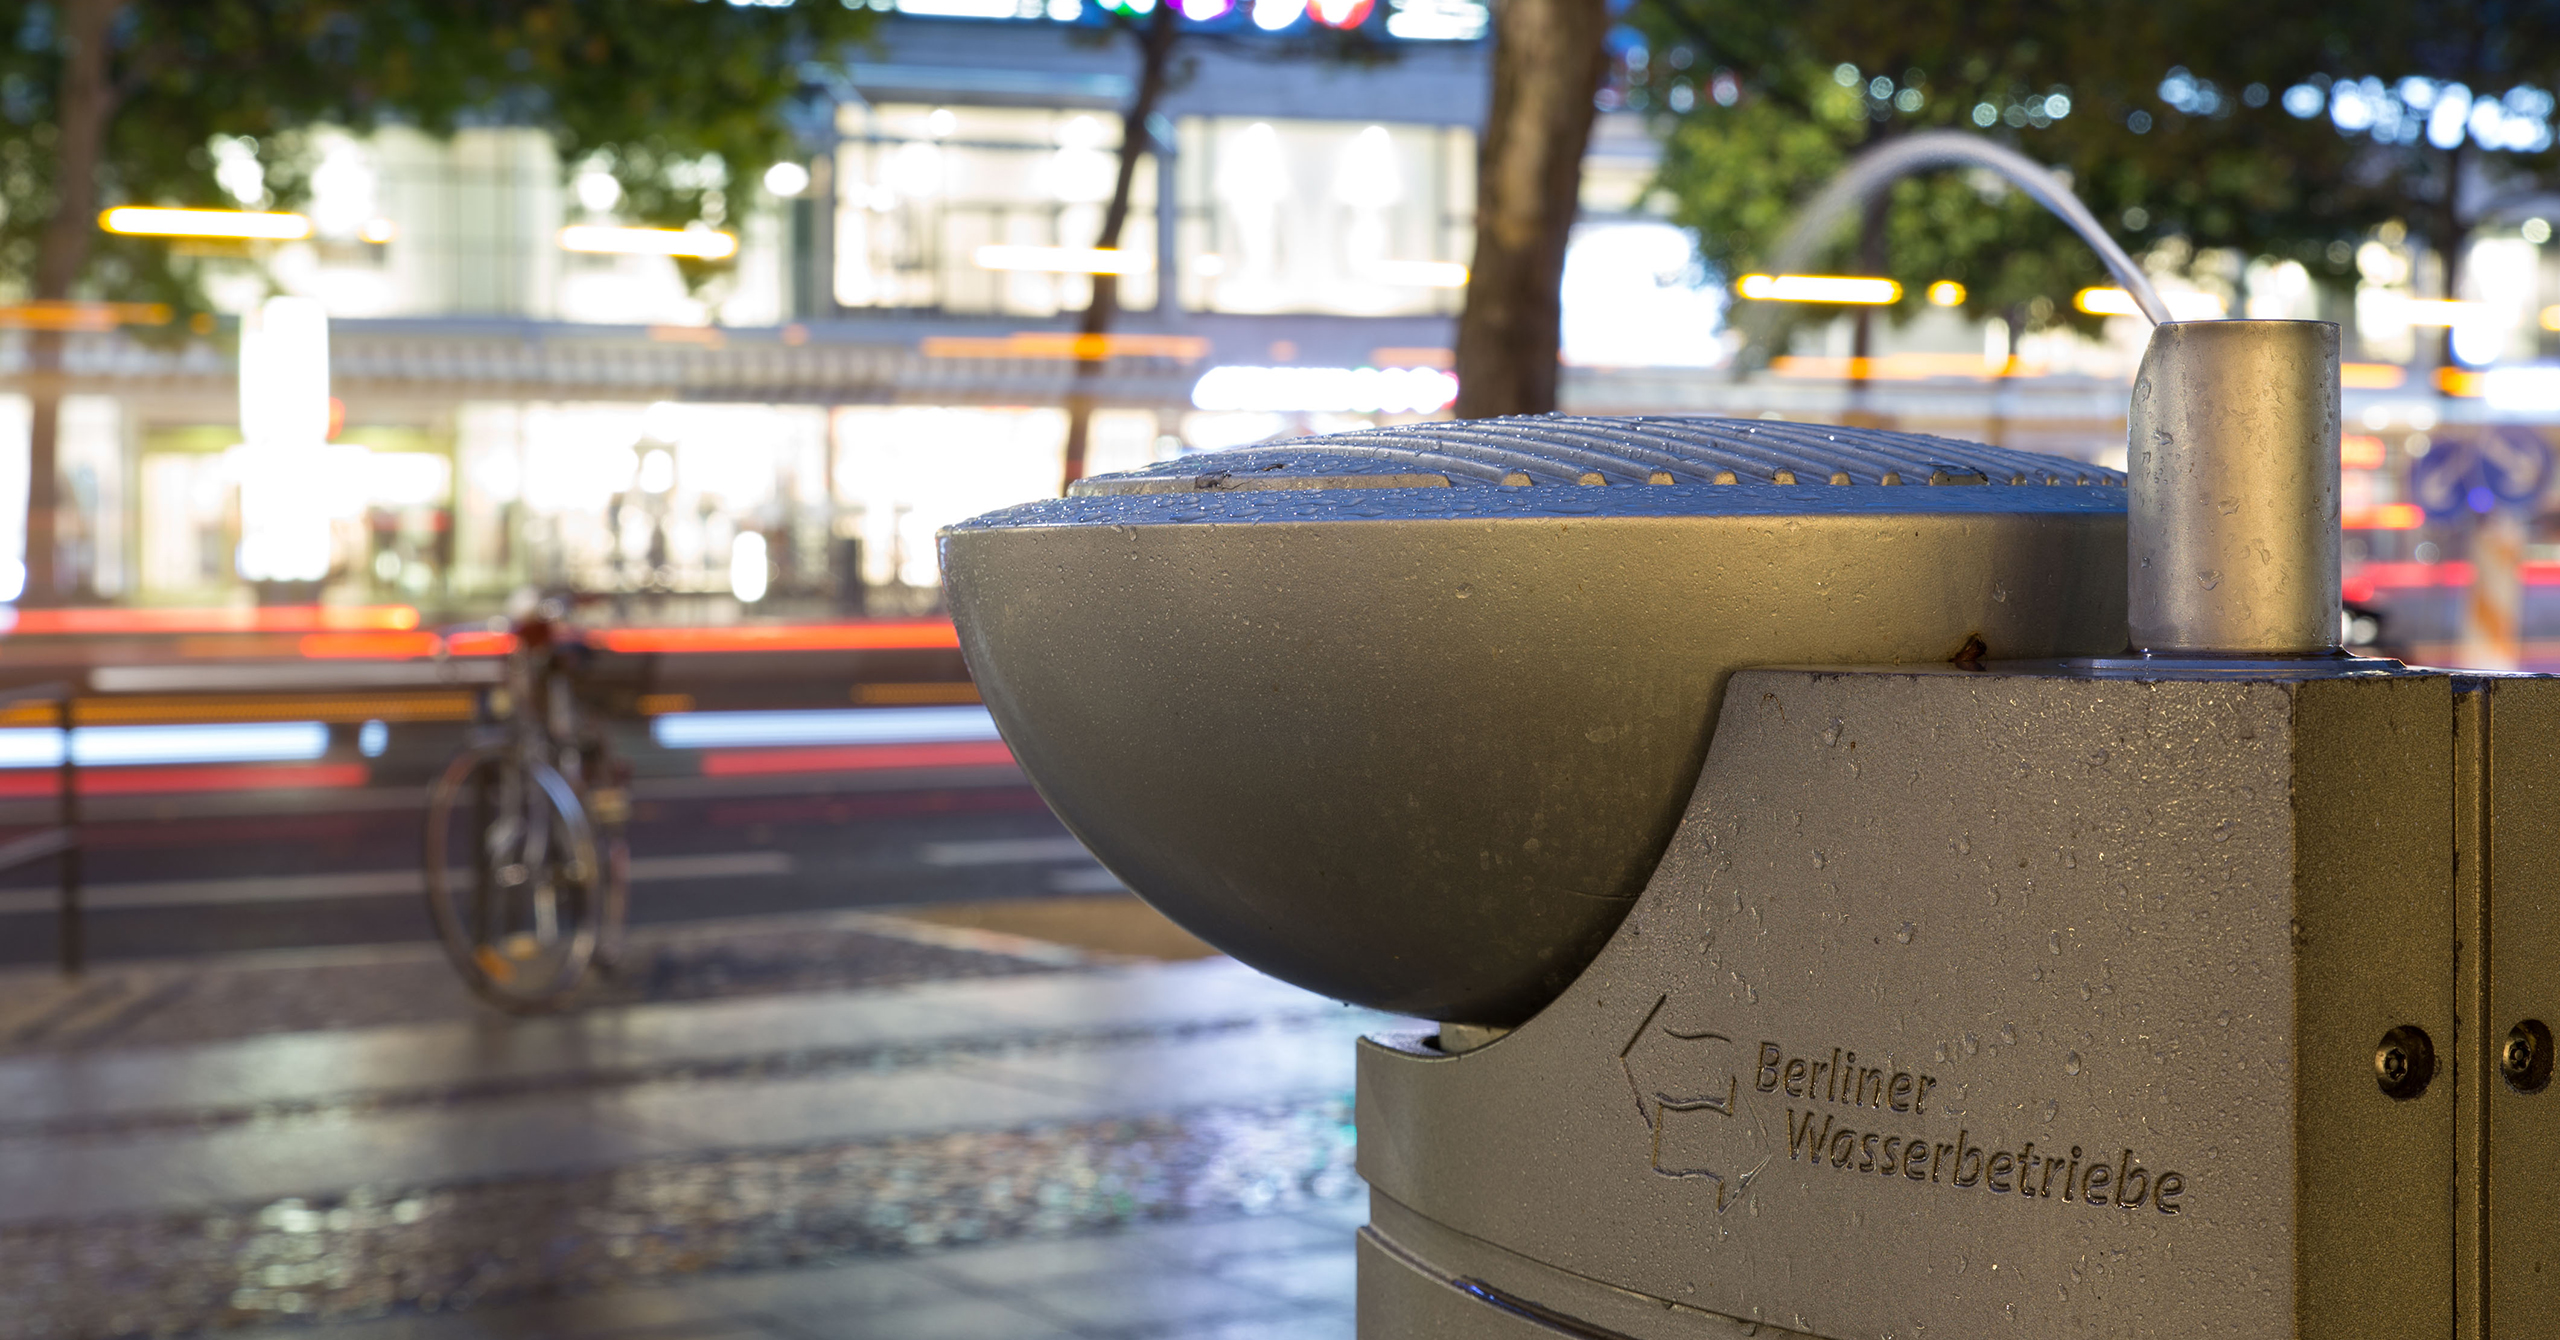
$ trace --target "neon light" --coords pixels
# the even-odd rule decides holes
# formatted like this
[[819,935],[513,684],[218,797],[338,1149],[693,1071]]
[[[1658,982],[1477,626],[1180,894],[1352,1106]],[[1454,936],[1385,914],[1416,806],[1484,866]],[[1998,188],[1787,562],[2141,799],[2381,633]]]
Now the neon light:
[[1746,275],[1738,282],[1737,291],[1745,299],[1859,305],[1884,305],[1899,301],[1902,286],[1888,278],[1805,275]]
[[835,710],[668,713],[651,719],[651,738],[663,748],[682,749],[809,745],[894,745],[995,740],[999,737],[988,710],[982,706],[958,705]]
[[0,329],[32,329],[95,332],[115,329],[118,325],[167,325],[175,316],[168,304],[70,301],[32,301],[0,306]]
[[[72,761],[83,766],[301,761],[319,758],[328,748],[328,727],[317,721],[141,726],[82,726],[70,732]],[[52,729],[0,729],[0,769],[57,767],[62,763],[63,733]]]
[[612,629],[590,634],[590,641],[605,650],[627,653],[669,653],[956,649],[960,646],[955,626],[946,620],[887,620],[856,624],[830,625],[752,625],[651,629]]
[[2399,365],[2386,363],[2349,362],[2341,364],[2341,384],[2343,389],[2366,389],[2387,390],[2400,388],[2406,381],[2406,370]]
[[1135,250],[992,244],[977,247],[974,254],[976,265],[986,270],[1127,275],[1146,272],[1154,266],[1152,255]]
[[1453,375],[1437,368],[1328,368],[1225,366],[1209,369],[1196,384],[1192,399],[1196,408],[1213,411],[1393,413],[1432,413],[1455,401],[1459,384]]
[[1208,355],[1211,343],[1203,337],[1141,334],[1081,334],[1065,332],[1020,332],[1002,337],[928,336],[920,342],[920,351],[928,357],[1062,359],[1097,360],[1115,357],[1160,357],[1195,362]]
[[720,261],[736,255],[739,243],[733,235],[705,228],[663,229],[593,225],[570,225],[559,230],[558,245],[565,250],[578,253],[680,257]]
[[706,753],[702,759],[702,776],[731,777],[813,772],[836,772],[953,767],[1009,766],[1017,763],[1009,749],[1000,741],[746,751]]
[[105,231],[120,235],[244,240],[298,240],[310,237],[313,230],[310,220],[298,214],[227,210],[121,207],[102,212],[99,224]]
[[506,655],[515,649],[517,642],[514,633],[503,631],[477,630],[465,630],[446,634],[445,649],[449,655],[459,657],[473,657]]
[[1374,7],[1374,0],[1309,0],[1308,13],[1318,24],[1344,30],[1354,28],[1368,18]]

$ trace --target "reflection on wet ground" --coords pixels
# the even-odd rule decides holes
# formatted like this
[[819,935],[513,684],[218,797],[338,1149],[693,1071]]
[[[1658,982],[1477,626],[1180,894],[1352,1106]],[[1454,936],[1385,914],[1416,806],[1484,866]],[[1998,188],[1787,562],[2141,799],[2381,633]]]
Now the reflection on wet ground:
[[1008,929],[1005,915],[844,913],[665,933],[638,948],[648,969],[581,1013],[507,1020],[459,1004],[460,989],[387,949],[138,966],[110,1001],[27,974],[0,976],[0,1253],[0,1306],[35,1335],[113,1335],[283,1324],[293,1333],[380,1336],[1349,1335],[1351,1226],[1360,1220],[1349,1123],[1353,1036],[1384,1021],[1287,988],[1223,958],[1143,959],[1126,946],[1195,953],[1123,903],[1096,902],[1084,936],[1052,907],[1042,940]]

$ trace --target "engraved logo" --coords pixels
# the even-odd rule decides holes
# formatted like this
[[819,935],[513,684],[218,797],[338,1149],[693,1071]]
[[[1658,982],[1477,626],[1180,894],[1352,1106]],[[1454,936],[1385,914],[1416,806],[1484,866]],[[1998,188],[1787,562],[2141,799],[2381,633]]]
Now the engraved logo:
[[1731,1037],[1711,1031],[1679,1029],[1663,1018],[1667,996],[1660,998],[1621,1050],[1621,1063],[1637,1105],[1651,1132],[1652,1167],[1668,1177],[1709,1179],[1717,1186],[1715,1210],[1727,1211],[1767,1162],[1740,1111],[1742,1052]]

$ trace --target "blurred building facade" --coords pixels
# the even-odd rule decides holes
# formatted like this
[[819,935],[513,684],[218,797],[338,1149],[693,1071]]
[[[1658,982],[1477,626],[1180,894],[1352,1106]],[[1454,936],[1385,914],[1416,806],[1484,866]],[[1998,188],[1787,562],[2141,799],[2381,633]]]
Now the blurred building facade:
[[[1137,57],[1063,4],[1024,12],[926,0],[883,16],[884,41],[833,74],[835,113],[806,158],[716,186],[706,222],[740,243],[725,266],[568,248],[564,228],[622,223],[614,178],[595,164],[563,163],[539,131],[474,128],[445,141],[398,129],[318,138],[308,208],[315,236],[216,264],[216,306],[245,313],[274,291],[319,298],[331,315],[331,390],[342,406],[331,599],[395,599],[468,610],[529,584],[731,598],[760,547],[766,597],[898,608],[931,600],[934,529],[987,508],[1056,493],[1074,346],[1063,338],[1090,297],[1090,279],[1053,259],[1092,246],[1112,185]],[[1173,149],[1142,161],[1120,253],[1148,262],[1122,280],[1114,353],[1098,380],[1091,469],[1127,468],[1173,452],[1437,410],[1471,242],[1475,129],[1486,97],[1482,9],[1468,0],[1410,0],[1384,17],[1389,64],[1327,63],[1250,26],[1186,44],[1155,130]],[[131,330],[73,335],[62,441],[66,566],[97,599],[189,604],[241,599],[239,399],[227,332],[174,342]],[[263,189],[254,146],[216,143],[226,187],[248,205]],[[24,459],[27,405],[0,399],[0,451]],[[0,496],[0,548],[16,551],[19,504]],[[1276,389],[1264,368],[1341,373]],[[1213,368],[1228,392],[1204,410],[1194,392]],[[1403,369],[1382,400],[1357,369]]]

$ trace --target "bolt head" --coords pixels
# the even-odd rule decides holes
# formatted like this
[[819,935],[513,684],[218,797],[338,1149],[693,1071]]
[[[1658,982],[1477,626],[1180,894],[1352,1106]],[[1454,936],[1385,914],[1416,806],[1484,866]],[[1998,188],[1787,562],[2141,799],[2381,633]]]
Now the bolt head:
[[2535,1047],[2532,1037],[2519,1035],[2510,1038],[2503,1049],[2502,1064],[2505,1071],[2510,1077],[2522,1077],[2530,1070],[2535,1059]]
[[2395,1044],[2380,1048],[2376,1057],[2376,1070],[2385,1082],[2396,1085],[2406,1080],[2410,1072],[2410,1058],[2405,1049]]

